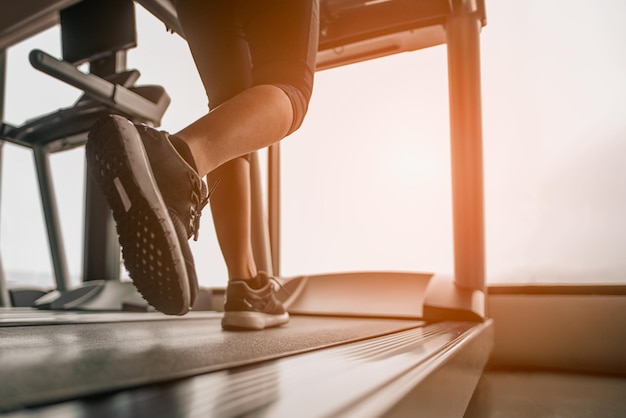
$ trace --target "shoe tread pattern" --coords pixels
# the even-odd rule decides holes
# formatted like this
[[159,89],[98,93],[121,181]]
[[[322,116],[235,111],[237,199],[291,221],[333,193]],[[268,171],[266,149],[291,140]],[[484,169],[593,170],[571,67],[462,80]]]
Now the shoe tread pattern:
[[[176,265],[181,262],[175,258],[175,234],[168,228],[166,214],[160,209],[150,204],[132,173],[131,164],[137,161],[130,161],[121,138],[111,119],[105,119],[93,128],[86,148],[89,170],[112,209],[121,246],[124,263],[136,288],[149,303],[158,310],[166,314],[181,315],[189,310],[189,290],[185,288],[187,277],[180,279],[180,270]],[[119,179],[132,202],[127,211],[114,183],[115,178]]]

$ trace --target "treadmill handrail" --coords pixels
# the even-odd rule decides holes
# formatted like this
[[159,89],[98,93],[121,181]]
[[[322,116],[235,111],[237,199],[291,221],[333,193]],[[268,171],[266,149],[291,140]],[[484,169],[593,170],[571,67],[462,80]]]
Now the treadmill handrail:
[[133,117],[148,121],[160,121],[165,109],[169,103],[169,96],[164,103],[155,103],[132,91],[120,85],[112,83],[93,74],[83,73],[71,64],[67,62],[59,60],[40,50],[36,49],[30,52],[29,58],[32,65],[39,70],[79,89],[100,102]]

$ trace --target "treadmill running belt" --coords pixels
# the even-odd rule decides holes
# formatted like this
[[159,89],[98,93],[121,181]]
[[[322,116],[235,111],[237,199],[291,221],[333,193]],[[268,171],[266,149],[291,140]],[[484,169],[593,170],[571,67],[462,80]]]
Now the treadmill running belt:
[[313,317],[295,317],[284,327],[257,332],[226,332],[221,330],[219,315],[208,318],[188,318],[107,323],[0,327],[0,368],[2,375],[0,386],[0,411],[64,400],[87,395],[196,375],[218,370],[245,365],[390,333],[423,325],[423,321]]

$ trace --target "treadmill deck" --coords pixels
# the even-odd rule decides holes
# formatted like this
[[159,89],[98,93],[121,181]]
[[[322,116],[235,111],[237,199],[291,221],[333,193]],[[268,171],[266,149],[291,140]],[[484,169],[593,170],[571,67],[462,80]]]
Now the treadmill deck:
[[[396,389],[391,397],[384,391],[394,382],[401,382],[409,378],[420,380],[419,373],[433,371],[433,361],[453,354],[464,342],[481,341],[477,352],[488,352],[491,339],[484,330],[491,330],[491,325],[466,322],[427,323],[419,320],[309,316],[294,316],[286,326],[257,332],[234,332],[221,330],[219,313],[198,312],[181,318],[154,313],[58,313],[10,309],[0,311],[0,366],[3,378],[0,384],[0,411],[10,416],[61,416],[65,417],[118,416],[236,416],[249,413],[271,416],[335,416],[346,408],[358,411],[352,416],[362,416],[364,407],[371,413],[386,404],[379,402],[368,406],[363,394],[381,394],[386,400],[402,394]],[[471,358],[478,358],[476,348],[469,351]],[[487,339],[473,338],[480,334],[487,334]],[[476,382],[483,365],[477,368]]]
[[5,326],[0,327],[0,369],[3,377],[0,386],[0,411],[28,405],[50,402],[157,382],[161,382],[255,363],[420,326],[422,321],[390,320],[364,320],[345,318],[293,317],[286,326],[257,332],[226,332],[221,329],[219,313],[200,312],[181,317],[166,316],[159,313],[55,313],[47,311],[22,310],[22,312],[2,313],[0,320]]

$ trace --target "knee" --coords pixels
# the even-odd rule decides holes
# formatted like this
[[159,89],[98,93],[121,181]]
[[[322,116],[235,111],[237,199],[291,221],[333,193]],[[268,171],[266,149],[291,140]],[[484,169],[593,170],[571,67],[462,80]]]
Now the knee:
[[291,126],[288,132],[288,135],[297,130],[301,125],[307,112],[312,93],[312,77],[311,81],[306,83],[302,83],[299,87],[292,84],[273,84],[277,87],[284,91],[290,100],[292,105],[293,113],[293,117]]

